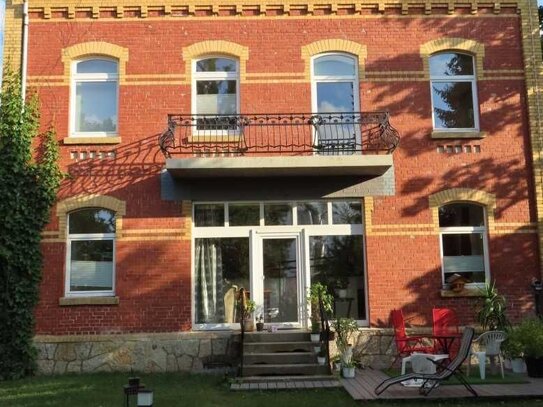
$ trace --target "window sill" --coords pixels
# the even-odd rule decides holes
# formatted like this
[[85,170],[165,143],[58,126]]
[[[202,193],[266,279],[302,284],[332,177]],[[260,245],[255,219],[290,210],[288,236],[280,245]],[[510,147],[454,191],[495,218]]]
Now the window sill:
[[434,130],[431,134],[431,139],[481,139],[486,137],[486,133],[479,131],[464,131],[466,132],[458,131],[442,131]]
[[94,297],[61,297],[59,300],[59,306],[68,306],[91,305],[119,305],[119,297],[115,296],[107,297],[98,296]]
[[455,292],[449,289],[442,289],[440,293],[442,298],[468,297],[483,297],[484,295],[480,288],[476,287],[468,287],[470,288],[465,288],[461,291],[459,292]]
[[79,137],[67,137],[63,139],[63,143],[66,145],[89,144],[94,144],[98,145],[103,144],[117,144],[121,143],[121,138],[119,137]]

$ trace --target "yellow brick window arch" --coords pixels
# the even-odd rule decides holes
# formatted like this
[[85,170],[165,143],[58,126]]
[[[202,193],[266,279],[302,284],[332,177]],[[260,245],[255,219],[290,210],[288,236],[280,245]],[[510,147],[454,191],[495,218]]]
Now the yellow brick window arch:
[[118,68],[119,84],[125,83],[126,77],[126,64],[128,60],[128,49],[115,44],[108,43],[106,42],[97,41],[93,42],[89,42],[79,43],[63,49],[62,52],[62,60],[64,64],[64,83],[68,85],[70,83],[71,69],[71,63],[75,60],[87,57],[98,56],[104,56],[113,58],[118,60]]
[[311,81],[311,64],[312,58],[316,55],[331,52],[340,52],[350,54],[357,57],[358,61],[358,79],[360,80],[365,77],[365,61],[367,57],[367,48],[365,45],[351,41],[342,39],[327,39],[313,42],[302,47],[301,50],[301,56],[305,63],[304,76],[307,81]]
[[249,55],[248,47],[232,42],[220,40],[209,40],[195,43],[182,49],[182,56],[185,63],[186,84],[192,84],[192,70],[191,65],[193,60],[208,55],[222,55],[236,58],[239,64],[239,77],[241,82],[245,81],[246,77],[246,66]]
[[59,238],[65,239],[67,235],[67,226],[68,214],[73,211],[80,209],[91,208],[104,208],[115,212],[115,222],[117,238],[120,238],[122,234],[122,217],[126,215],[126,202],[111,196],[93,194],[95,195],[81,195],[68,198],[57,203],[56,212],[59,219]]

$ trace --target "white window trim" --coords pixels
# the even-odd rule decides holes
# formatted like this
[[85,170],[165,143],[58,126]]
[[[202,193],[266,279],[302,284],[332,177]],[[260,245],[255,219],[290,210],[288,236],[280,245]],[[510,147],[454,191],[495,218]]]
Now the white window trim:
[[[483,287],[486,282],[490,281],[489,255],[488,244],[488,233],[486,208],[476,203],[470,203],[470,205],[478,206],[482,207],[483,211],[484,226],[474,227],[467,226],[447,227],[439,227],[439,237],[440,253],[441,267],[442,287],[447,290],[448,284],[446,283],[443,257],[444,259],[443,250],[443,235],[462,234],[481,234],[483,239],[483,258],[485,279],[485,283],[469,283],[464,286],[469,287]],[[450,202],[442,206],[450,204],[455,202]]]
[[[70,214],[68,214],[67,227],[66,261],[65,284],[65,297],[94,297],[115,296],[115,287],[116,275],[115,271],[116,261],[116,234],[114,233],[75,234],[69,234],[69,218]],[[113,245],[112,250],[112,290],[92,291],[71,291],[70,288],[71,266],[71,245],[72,241],[85,241],[87,240],[102,240],[104,241],[111,240]],[[83,210],[88,208],[79,208]]]
[[[249,239],[250,264],[252,264],[253,249],[252,245],[256,234],[285,233],[301,233],[301,253],[304,258],[309,259],[309,236],[350,236],[357,235],[362,236],[364,261],[363,267],[365,298],[366,320],[357,320],[359,327],[368,327],[370,318],[368,285],[366,241],[364,231],[364,209],[362,204],[361,211],[361,223],[356,225],[342,224],[332,224],[332,201],[327,201],[328,217],[328,224],[318,225],[296,225],[297,215],[297,203],[312,202],[316,200],[306,201],[301,200],[293,201],[236,201],[235,204],[260,204],[260,226],[228,226],[228,201],[194,201],[192,207],[191,272],[191,317],[193,330],[212,330],[239,329],[239,323],[201,324],[196,323],[195,284],[195,238],[224,238],[245,237]],[[196,227],[194,223],[194,209],[197,204],[224,204],[225,216],[225,226],[209,227]],[[288,203],[292,205],[293,217],[293,225],[264,226],[264,205],[270,203]],[[310,266],[300,257],[300,262],[303,271],[305,283],[310,281]],[[347,199],[342,201],[356,201]]]
[[[228,56],[218,54],[214,54],[192,60],[191,68],[192,72],[191,79],[191,114],[194,116],[198,115],[197,108],[197,88],[196,84],[198,80],[236,80],[236,115],[240,115],[240,66],[239,59]],[[214,58],[220,58],[227,59],[234,62],[237,70],[234,72],[222,72],[218,71],[214,72],[197,72],[197,63],[200,61]],[[240,130],[197,130],[196,124],[193,131],[193,135],[198,136],[232,135],[238,135]]]
[[[119,61],[113,58],[103,57],[99,56],[99,57],[88,58],[75,60],[71,62],[70,92],[69,133],[71,137],[100,137],[117,136],[118,134],[119,122],[119,76],[118,72],[119,66]],[[117,120],[117,131],[113,132],[76,132],[76,84],[81,82],[116,82],[116,99],[115,103]],[[77,64],[81,62],[89,61],[92,60],[103,60],[113,62],[117,65],[117,74],[105,73],[84,73],[86,74],[77,73]]]
[[[441,54],[453,53],[465,55],[471,57],[473,71],[473,75],[458,75],[454,76],[438,75],[430,75],[430,93],[431,101],[432,123],[432,127],[435,132],[472,132],[480,130],[479,115],[479,106],[477,94],[477,80],[475,58],[473,55],[452,50],[448,51],[443,51],[429,56],[429,60],[434,56]],[[442,128],[436,127],[434,107],[433,88],[433,82],[439,83],[452,82],[470,82],[471,84],[474,121],[474,128]]]

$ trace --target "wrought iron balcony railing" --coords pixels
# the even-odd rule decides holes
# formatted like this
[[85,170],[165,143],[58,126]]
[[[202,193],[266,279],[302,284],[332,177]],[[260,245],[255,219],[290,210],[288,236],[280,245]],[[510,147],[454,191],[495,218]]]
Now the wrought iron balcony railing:
[[197,157],[224,157],[284,155],[288,156],[307,155],[381,154],[391,154],[400,142],[398,132],[390,124],[388,112],[376,112],[362,113],[299,114],[196,115],[168,114],[168,129],[159,136],[159,145],[162,152],[168,159],[174,156]]

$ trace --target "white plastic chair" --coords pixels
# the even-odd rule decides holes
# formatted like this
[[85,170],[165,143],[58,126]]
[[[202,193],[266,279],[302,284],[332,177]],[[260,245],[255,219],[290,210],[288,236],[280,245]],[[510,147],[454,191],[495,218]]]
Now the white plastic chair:
[[[489,331],[480,335],[474,342],[479,344],[480,351],[471,350],[471,355],[476,357],[478,361],[480,376],[483,381],[486,377],[486,359],[489,358],[497,357],[500,364],[502,378],[504,378],[504,374],[503,359],[500,348],[501,344],[507,337],[506,333],[502,331]],[[467,374],[469,377],[469,373],[471,365],[471,356],[468,360]]]

